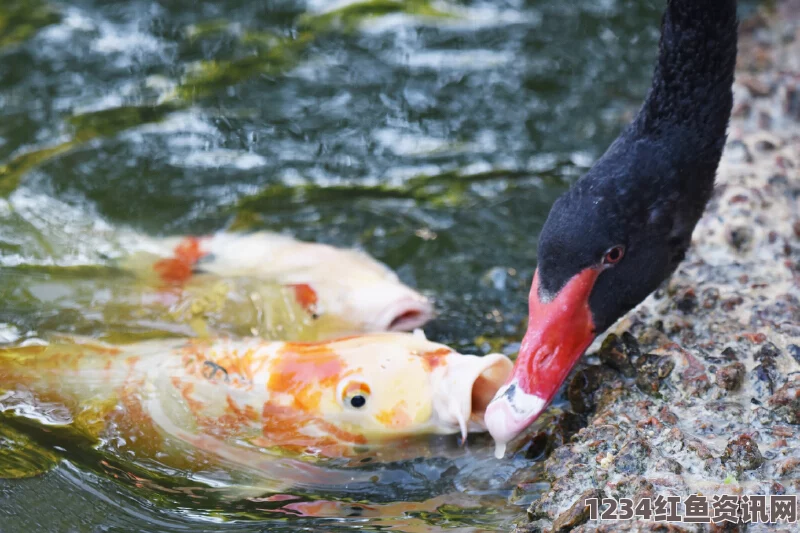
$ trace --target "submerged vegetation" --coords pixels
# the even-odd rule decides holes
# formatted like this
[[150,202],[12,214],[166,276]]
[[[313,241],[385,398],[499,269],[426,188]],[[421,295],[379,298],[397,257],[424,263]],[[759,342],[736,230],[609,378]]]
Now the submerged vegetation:
[[5,48],[22,43],[42,28],[60,21],[60,17],[56,9],[43,0],[4,0],[0,8],[0,54]]
[[[367,0],[350,4],[334,10],[318,14],[304,13],[297,22],[298,32],[289,36],[269,32],[245,31],[240,37],[242,43],[251,47],[251,53],[241,58],[202,61],[190,66],[173,92],[160,96],[164,103],[145,103],[135,106],[123,106],[69,116],[66,120],[72,127],[70,139],[59,144],[21,152],[0,167],[0,197],[7,196],[16,189],[25,174],[43,163],[95,139],[113,136],[128,129],[162,120],[169,113],[188,106],[197,99],[210,97],[258,75],[277,76],[299,65],[311,44],[321,35],[337,31],[352,32],[367,20],[389,14],[400,13],[429,17],[448,17],[452,16],[431,6],[429,0],[396,1],[392,0]],[[38,0],[32,4],[21,0],[13,0],[10,5],[0,6],[0,47],[23,42],[41,28],[57,22],[61,18],[52,7]],[[207,24],[189,27],[186,33],[192,41],[227,30],[228,24],[222,20]]]

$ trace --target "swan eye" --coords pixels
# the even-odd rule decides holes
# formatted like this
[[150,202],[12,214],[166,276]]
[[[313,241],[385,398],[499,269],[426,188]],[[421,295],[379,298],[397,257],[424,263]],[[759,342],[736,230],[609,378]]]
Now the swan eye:
[[625,250],[624,246],[618,245],[608,250],[604,255],[602,263],[605,265],[613,265],[621,261],[624,256]]

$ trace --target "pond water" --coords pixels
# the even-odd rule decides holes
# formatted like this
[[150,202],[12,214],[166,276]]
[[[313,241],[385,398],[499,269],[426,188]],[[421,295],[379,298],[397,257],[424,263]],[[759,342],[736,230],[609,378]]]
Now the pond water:
[[[90,263],[114,244],[103,240],[103,229],[121,226],[153,234],[200,233],[224,228],[281,230],[303,239],[361,247],[399,272],[402,279],[435,300],[439,315],[425,330],[429,337],[468,353],[516,352],[526,314],[527,288],[535,265],[537,237],[552,201],[601,153],[635,111],[648,87],[663,2],[630,0],[365,1],[351,2],[264,0],[2,0],[0,12],[0,330],[4,341],[52,330],[101,336],[103,326],[76,306],[42,307],[46,297],[30,289],[34,282],[72,275],[65,265]],[[231,501],[216,497],[213,487],[134,482],[99,456],[72,450],[47,431],[34,436],[45,449],[40,461],[62,460],[56,468],[30,479],[0,481],[0,531],[347,531],[505,530],[523,517],[526,503],[547,486],[536,482],[536,465],[519,453],[513,460],[494,461],[490,439],[475,435],[463,449],[447,438],[425,446],[424,458],[363,467],[390,472],[388,483],[357,489]]]

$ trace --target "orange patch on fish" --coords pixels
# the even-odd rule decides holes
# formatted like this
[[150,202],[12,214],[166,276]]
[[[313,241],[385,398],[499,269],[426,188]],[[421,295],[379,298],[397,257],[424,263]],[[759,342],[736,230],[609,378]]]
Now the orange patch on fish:
[[291,286],[294,290],[296,300],[301,306],[305,310],[310,313],[314,313],[316,310],[316,306],[318,302],[318,297],[316,292],[309,284],[297,284]]
[[318,406],[320,397],[320,388],[333,388],[340,378],[345,366],[339,355],[332,350],[328,344],[318,344],[288,343],[282,347],[270,368],[270,378],[267,384],[267,389],[272,392],[292,394],[295,405],[305,410],[313,410]]
[[221,415],[217,417],[209,416],[197,416],[197,423],[208,433],[221,438],[227,438],[252,426],[258,421],[259,415],[251,405],[245,405],[243,409],[237,404],[229,394],[226,398],[225,412]]
[[280,350],[270,369],[270,378],[267,384],[267,389],[276,392],[285,392],[294,393],[311,384],[321,387],[327,387],[335,385],[345,367],[344,363],[337,353],[332,350],[328,344],[286,343]]
[[264,404],[262,414],[262,437],[254,439],[253,443],[264,447],[289,445],[300,451],[304,451],[306,447],[319,443],[319,439],[315,439],[302,433],[302,429],[312,423],[314,418],[304,413],[298,411],[293,407],[289,407],[274,405],[268,402]]
[[391,409],[382,411],[376,414],[375,417],[380,423],[390,428],[397,429],[403,428],[409,426],[412,421],[406,410],[407,405],[405,401],[401,401]]
[[447,356],[453,353],[451,349],[443,347],[432,351],[424,352],[421,355],[425,369],[429,372],[434,369],[445,364]]
[[240,409],[236,403],[233,400],[229,394],[226,399],[227,408],[233,413],[241,420],[254,421],[258,419],[258,414],[255,410],[251,405],[245,405],[244,410]]
[[172,385],[179,390],[184,400],[191,411],[196,414],[201,412],[204,404],[193,397],[194,388],[194,384],[190,382],[183,382],[178,376],[173,376],[171,379]]
[[[348,432],[324,420],[313,415],[299,410],[294,406],[279,406],[268,402],[264,404],[262,415],[262,437],[252,440],[253,444],[264,447],[279,446],[299,452],[320,452],[328,456],[345,455],[352,453],[351,445],[356,444],[366,444],[366,438],[362,435]],[[320,436],[311,436],[304,431],[316,426],[328,435]]]
[[145,453],[154,454],[162,449],[163,443],[159,432],[156,428],[151,416],[147,413],[142,404],[141,392],[144,380],[130,380],[121,390],[119,398],[123,409],[110,411],[109,415],[110,421],[115,422],[118,428],[123,431],[127,430],[128,434],[135,436],[137,449],[144,451]]
[[348,397],[360,394],[370,395],[371,391],[370,387],[366,383],[352,382],[347,385],[342,392],[344,397]]
[[365,436],[360,434],[349,432],[338,427],[323,420],[319,421],[319,423],[326,431],[334,436],[341,441],[346,443],[363,445],[367,443],[367,440]]
[[194,265],[208,253],[201,250],[201,239],[196,237],[187,237],[180,242],[174,249],[174,257],[157,261],[153,268],[165,283],[176,285],[183,284],[192,277]]

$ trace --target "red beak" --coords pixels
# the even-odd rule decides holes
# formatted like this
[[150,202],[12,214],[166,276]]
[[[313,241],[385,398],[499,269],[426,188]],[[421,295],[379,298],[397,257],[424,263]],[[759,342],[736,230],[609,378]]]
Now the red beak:
[[513,371],[506,383],[497,393],[487,408],[485,414],[485,423],[497,446],[496,456],[503,457],[506,444],[528,427],[547,407],[573,367],[595,337],[595,328],[589,306],[589,297],[600,270],[588,267],[573,277],[550,302],[544,303],[539,299],[538,269],[534,277],[529,299],[529,323]]

